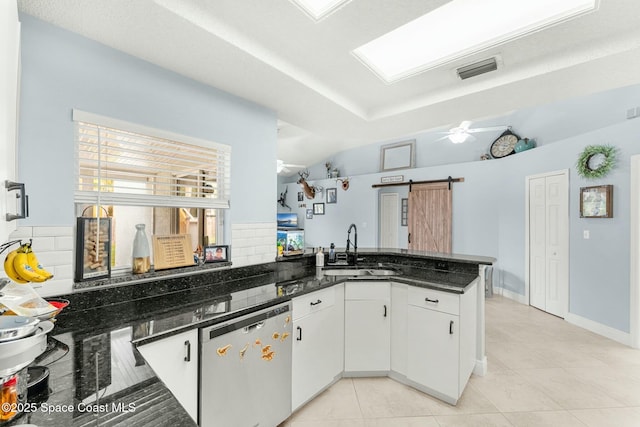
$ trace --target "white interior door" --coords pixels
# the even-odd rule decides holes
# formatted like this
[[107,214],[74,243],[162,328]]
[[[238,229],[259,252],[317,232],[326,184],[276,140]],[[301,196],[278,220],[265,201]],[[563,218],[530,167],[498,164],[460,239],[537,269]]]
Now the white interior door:
[[546,229],[546,311],[564,318],[568,309],[568,187],[568,179],[566,174],[550,176],[546,178],[546,216],[547,220]]
[[529,182],[529,195],[530,199],[529,212],[530,223],[529,242],[530,247],[529,258],[530,305],[546,311],[546,242],[546,202],[545,189],[546,177],[531,179]]
[[399,245],[398,235],[399,221],[399,197],[397,193],[380,193],[380,220],[379,247],[386,248],[397,248]]
[[568,212],[568,172],[560,172],[542,176],[532,177],[528,180],[529,190],[529,270],[530,304],[540,309],[563,318],[568,310],[568,235],[569,231]]

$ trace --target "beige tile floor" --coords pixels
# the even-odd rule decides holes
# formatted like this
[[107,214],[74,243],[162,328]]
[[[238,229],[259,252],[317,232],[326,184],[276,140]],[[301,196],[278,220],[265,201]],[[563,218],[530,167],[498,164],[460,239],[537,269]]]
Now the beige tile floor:
[[457,406],[452,406],[387,378],[342,379],[291,416],[281,427],[547,427],[640,427],[640,352],[570,324],[563,320],[499,296],[486,300],[486,343],[489,368],[486,377],[472,376]]

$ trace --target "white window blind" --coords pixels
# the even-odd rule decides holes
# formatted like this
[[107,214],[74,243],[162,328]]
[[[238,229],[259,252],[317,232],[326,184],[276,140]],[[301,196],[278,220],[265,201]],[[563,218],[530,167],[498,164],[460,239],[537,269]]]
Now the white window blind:
[[84,112],[74,109],[73,116],[75,124],[76,144],[77,184],[75,195],[75,202],[105,205],[125,205],[163,207],[229,208],[231,147],[225,145],[174,134]]

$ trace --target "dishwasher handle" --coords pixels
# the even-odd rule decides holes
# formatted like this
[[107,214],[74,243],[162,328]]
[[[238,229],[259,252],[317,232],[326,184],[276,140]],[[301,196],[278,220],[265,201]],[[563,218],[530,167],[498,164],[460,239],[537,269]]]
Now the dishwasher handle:
[[286,303],[286,304],[267,309],[261,312],[255,314],[251,314],[229,321],[229,323],[225,323],[202,329],[202,334],[210,340],[222,335],[235,331],[240,331],[246,334],[262,328],[267,320],[287,314],[291,311],[290,303]]
[[260,329],[264,326],[265,322],[263,321],[261,321],[254,324],[247,326],[243,328],[243,333],[247,334],[254,330]]

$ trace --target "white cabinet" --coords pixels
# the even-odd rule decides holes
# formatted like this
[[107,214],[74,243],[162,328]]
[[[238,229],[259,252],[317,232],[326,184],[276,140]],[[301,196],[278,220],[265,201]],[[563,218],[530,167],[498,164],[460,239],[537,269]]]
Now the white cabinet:
[[449,403],[455,404],[462,393],[475,364],[476,332],[475,326],[477,305],[476,300],[477,282],[461,295],[423,288],[409,287],[408,294],[408,328],[407,377],[416,387]]
[[292,362],[292,410],[295,410],[330,385],[343,372],[344,336],[344,285],[340,284],[326,289],[321,290],[293,299],[293,332],[294,336]]
[[347,282],[345,290],[345,374],[388,374],[390,370],[390,329],[391,325],[390,284],[386,282]]
[[197,422],[198,400],[198,330],[194,329],[170,337],[139,346],[138,350],[149,365],[172,393],[196,423]]
[[19,70],[20,23],[18,19],[17,4],[16,0],[2,0],[0,4],[0,243],[7,241],[9,234],[16,228],[16,221],[6,222],[5,217],[7,212],[14,213],[15,205],[15,192],[7,193],[4,185],[6,180],[15,181],[15,167],[16,163],[15,150],[17,135],[17,110]]

